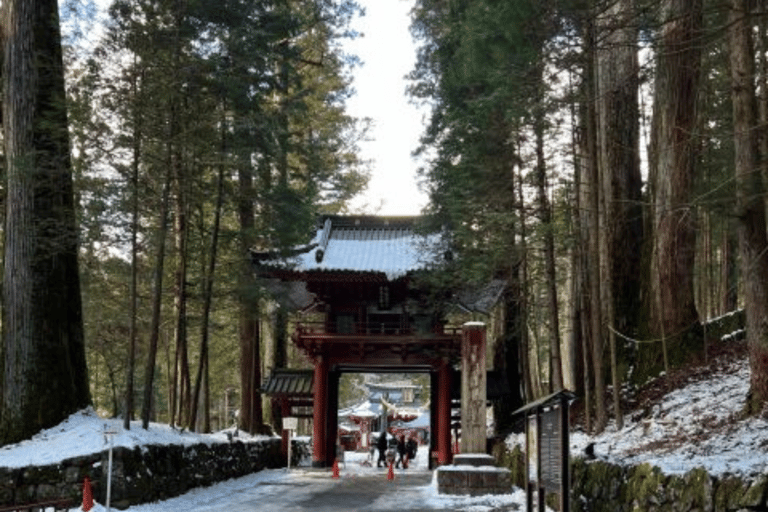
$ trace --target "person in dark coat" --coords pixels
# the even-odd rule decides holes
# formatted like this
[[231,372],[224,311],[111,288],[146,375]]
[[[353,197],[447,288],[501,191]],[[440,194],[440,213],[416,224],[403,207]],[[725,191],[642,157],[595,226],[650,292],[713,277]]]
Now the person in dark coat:
[[406,447],[405,436],[401,434],[398,439],[397,447],[398,457],[395,467],[399,468],[402,462],[403,469],[407,469],[407,451]]
[[377,463],[377,467],[381,467],[381,463],[384,462],[386,466],[386,452],[388,445],[387,437],[386,435],[386,431],[382,431],[379,436],[377,441],[376,446],[379,452],[379,457]]
[[406,444],[406,449],[408,460],[409,462],[414,460],[416,457],[418,446],[418,444],[415,437],[410,437]]

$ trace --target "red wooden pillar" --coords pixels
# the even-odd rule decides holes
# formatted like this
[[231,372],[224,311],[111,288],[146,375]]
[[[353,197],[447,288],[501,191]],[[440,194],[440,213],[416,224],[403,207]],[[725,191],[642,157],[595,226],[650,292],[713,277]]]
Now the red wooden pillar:
[[319,356],[315,362],[314,377],[313,431],[313,467],[325,467],[327,464],[327,457],[326,453],[327,443],[327,434],[326,427],[328,411],[328,362],[323,356]]
[[451,414],[451,377],[450,366],[447,361],[443,361],[438,370],[438,384],[439,388],[438,393],[437,416],[437,439],[438,465],[449,464],[451,461],[451,434],[450,430]]

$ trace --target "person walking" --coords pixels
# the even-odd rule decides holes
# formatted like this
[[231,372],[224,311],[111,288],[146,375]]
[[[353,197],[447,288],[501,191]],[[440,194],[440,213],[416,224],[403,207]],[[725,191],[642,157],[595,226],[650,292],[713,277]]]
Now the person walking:
[[377,440],[376,446],[379,452],[379,457],[377,463],[377,467],[381,467],[382,462],[386,463],[386,453],[388,444],[386,432],[384,429],[380,434]]
[[408,440],[406,444],[407,459],[409,462],[415,460],[418,448],[418,443],[414,436],[411,436]]
[[397,448],[398,458],[395,467],[399,468],[402,462],[403,469],[407,469],[407,451],[406,447],[405,436],[401,434],[398,439]]

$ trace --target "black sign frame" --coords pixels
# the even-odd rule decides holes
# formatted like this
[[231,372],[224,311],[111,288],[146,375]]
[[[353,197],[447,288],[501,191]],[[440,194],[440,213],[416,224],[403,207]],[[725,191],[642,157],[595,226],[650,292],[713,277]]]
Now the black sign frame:
[[559,498],[560,512],[570,512],[570,464],[569,441],[569,406],[575,395],[566,389],[528,404],[514,413],[516,414],[525,413],[526,437],[526,512],[544,512],[547,492],[557,494]]

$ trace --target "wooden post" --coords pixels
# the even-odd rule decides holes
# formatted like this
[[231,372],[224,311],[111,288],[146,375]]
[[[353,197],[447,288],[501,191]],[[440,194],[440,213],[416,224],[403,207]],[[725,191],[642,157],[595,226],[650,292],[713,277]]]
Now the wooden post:
[[327,387],[328,373],[328,361],[322,356],[318,356],[315,363],[314,384],[313,434],[313,467],[325,467],[327,463],[326,449],[327,447],[327,433],[326,429],[328,410],[328,391]]
[[559,405],[561,441],[560,446],[561,449],[560,458],[562,466],[561,470],[560,493],[560,512],[570,512],[570,437],[569,432],[570,428],[569,421],[569,400],[565,395],[561,395]]
[[451,411],[451,399],[450,394],[451,383],[450,366],[448,362],[444,361],[441,365],[438,372],[439,393],[438,397],[437,412],[438,427],[437,438],[438,465],[450,464],[451,460],[451,451],[450,447],[451,435],[450,431]]

